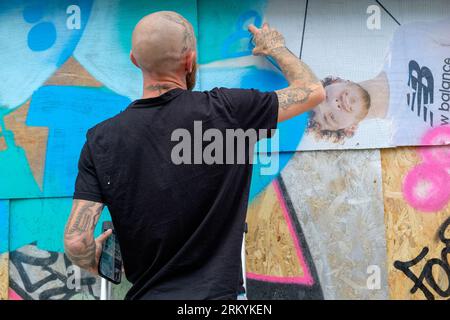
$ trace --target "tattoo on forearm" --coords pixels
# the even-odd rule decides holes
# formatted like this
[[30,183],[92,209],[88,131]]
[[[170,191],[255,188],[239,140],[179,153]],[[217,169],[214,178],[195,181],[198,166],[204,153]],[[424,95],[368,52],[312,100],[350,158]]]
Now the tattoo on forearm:
[[256,56],[262,54],[269,55],[275,59],[289,84],[288,88],[276,91],[279,103],[279,108],[286,110],[291,106],[297,104],[302,104],[307,103],[313,93],[321,84],[310,68],[304,63],[285,46],[285,42],[283,36],[276,30],[269,27],[266,23],[261,29],[257,30],[254,26],[248,28],[254,36],[255,47],[253,51]]
[[304,103],[309,99],[310,95],[312,92],[312,90],[308,88],[300,88],[288,87],[288,88],[276,91],[278,98],[279,103],[279,107],[286,110],[287,109],[292,105],[295,104]]
[[[103,204],[89,201],[79,200],[74,200],[74,203],[71,216],[66,226],[64,237],[66,248],[66,254],[74,264],[86,269],[89,269],[94,267],[96,263],[95,252],[96,254],[96,246],[93,232],[103,208]],[[72,244],[77,250],[70,249]]]
[[270,55],[275,59],[289,83],[289,84],[298,83],[306,87],[310,87],[310,86],[315,84],[319,84],[320,82],[309,67],[297,57],[288,49],[285,47],[273,49]]

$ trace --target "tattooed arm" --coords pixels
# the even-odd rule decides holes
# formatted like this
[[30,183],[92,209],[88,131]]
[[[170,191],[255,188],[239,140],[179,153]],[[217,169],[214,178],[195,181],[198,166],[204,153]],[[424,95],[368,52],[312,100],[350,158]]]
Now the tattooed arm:
[[254,55],[263,55],[273,57],[280,67],[289,84],[289,87],[275,91],[278,97],[279,103],[278,122],[286,120],[309,110],[313,108],[325,99],[325,92],[321,83],[314,74],[309,67],[285,47],[284,37],[276,30],[270,27],[266,22],[260,30],[253,25],[249,25],[249,31],[253,34],[255,45],[253,52]]
[[64,239],[65,253],[74,264],[94,274],[98,274],[98,264],[102,248],[103,242],[111,235],[112,231],[108,230],[101,235],[96,239],[94,239],[94,230],[103,208],[103,203],[75,199],[73,203],[71,214],[65,228]]

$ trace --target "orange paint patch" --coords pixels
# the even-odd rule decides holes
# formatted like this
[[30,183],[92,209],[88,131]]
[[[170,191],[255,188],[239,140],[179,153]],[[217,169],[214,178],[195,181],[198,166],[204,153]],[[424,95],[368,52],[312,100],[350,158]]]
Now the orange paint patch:
[[72,57],[70,57],[45,83],[44,85],[50,85],[73,86],[80,86],[99,87],[103,86],[100,82],[95,79],[79,62]]
[[26,121],[30,104],[30,101],[27,102],[9,114],[4,117],[6,129],[12,131],[14,135],[14,140],[16,145],[24,149],[26,157],[32,172],[34,178],[42,191],[46,153],[48,134],[48,127],[32,127],[26,125]]
[[7,147],[5,139],[2,135],[2,130],[0,127],[0,152],[6,150]]

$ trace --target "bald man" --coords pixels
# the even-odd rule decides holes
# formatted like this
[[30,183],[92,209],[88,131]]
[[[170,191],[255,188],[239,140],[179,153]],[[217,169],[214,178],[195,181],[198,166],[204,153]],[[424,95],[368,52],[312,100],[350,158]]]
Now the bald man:
[[[191,91],[195,85],[196,61],[196,41],[192,25],[178,13],[162,11],[145,16],[135,27],[132,37],[131,61],[141,70],[143,79],[143,97],[131,103],[126,110],[90,129],[80,155],[72,211],[66,226],[64,241],[66,253],[73,263],[97,275],[102,245],[112,231],[107,231],[95,239],[93,232],[104,205],[108,206],[120,245],[126,277],[133,285],[125,299],[235,299],[242,290],[242,282],[240,253],[245,222],[252,168],[252,142],[245,143],[242,150],[234,146],[231,151],[222,146],[216,152],[236,155],[245,154],[245,162],[228,161],[198,162],[207,146],[206,141],[196,141],[195,128],[214,129],[219,133],[239,129],[245,132],[268,132],[263,137],[271,137],[279,122],[300,114],[314,107],[324,99],[324,89],[311,70],[285,47],[283,36],[266,24],[260,29],[250,24],[249,29],[253,36],[255,45],[253,53],[257,55],[270,55],[280,66],[289,84],[287,88],[271,92],[253,90],[217,88],[210,91],[199,92]],[[180,138],[188,134],[188,147],[194,145],[193,151],[185,149],[179,153]]]

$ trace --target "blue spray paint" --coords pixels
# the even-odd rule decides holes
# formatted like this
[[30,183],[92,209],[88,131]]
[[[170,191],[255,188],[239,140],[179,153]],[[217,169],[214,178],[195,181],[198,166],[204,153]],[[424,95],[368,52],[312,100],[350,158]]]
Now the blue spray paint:
[[74,184],[77,172],[77,164],[80,151],[85,140],[85,135],[88,129],[100,122],[117,114],[128,106],[131,100],[105,89],[98,88],[63,86],[45,86],[36,91],[32,98],[29,113],[26,124],[30,126],[43,126],[48,127],[49,131],[44,180],[44,196],[71,196],[74,189]]
[[9,201],[7,200],[0,200],[0,254],[9,251]]
[[[51,251],[64,252],[63,244],[64,228],[70,214],[72,203],[72,198],[52,198],[50,199],[36,199],[14,200],[10,202],[10,246],[9,250],[13,251],[25,245],[35,242],[40,249]],[[100,235],[102,222],[106,220],[111,220],[109,212],[105,209],[100,218],[95,231],[95,235]]]

